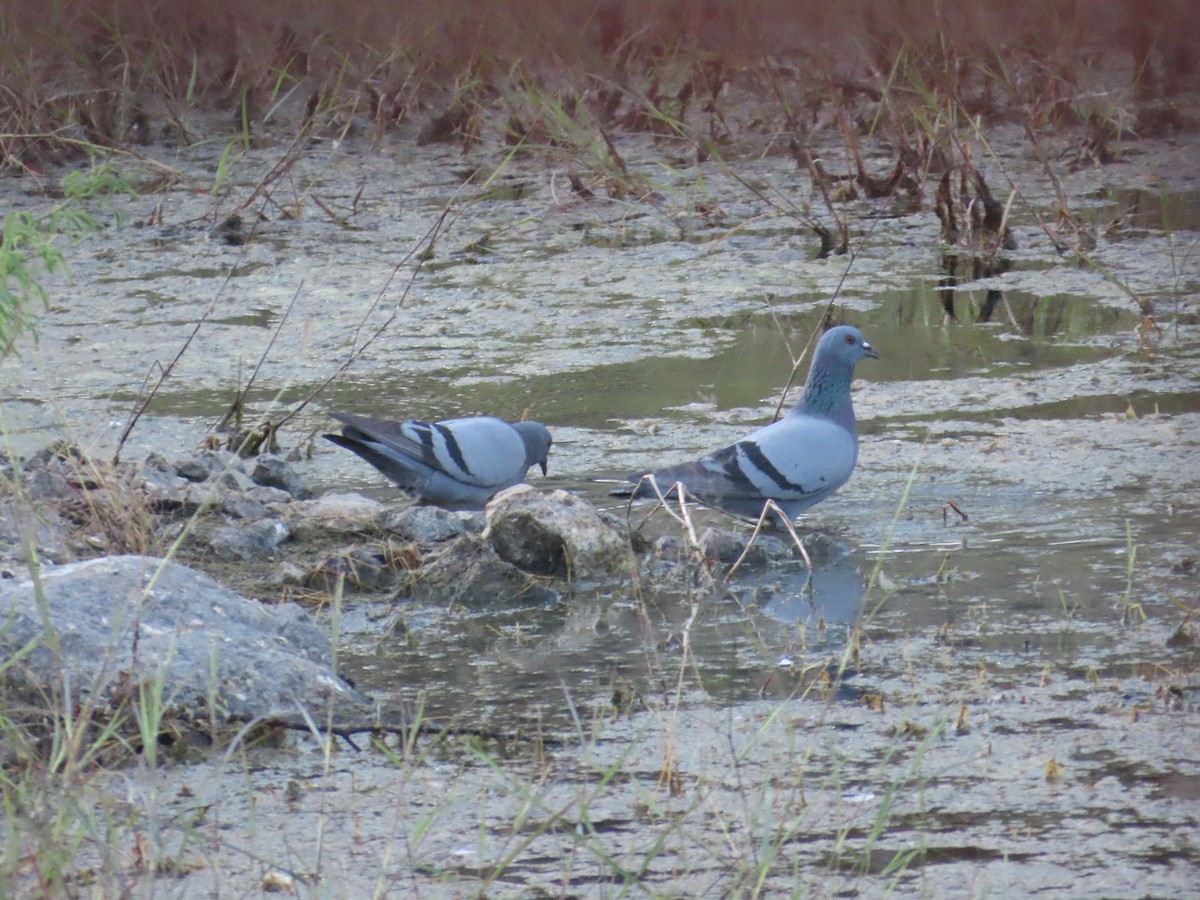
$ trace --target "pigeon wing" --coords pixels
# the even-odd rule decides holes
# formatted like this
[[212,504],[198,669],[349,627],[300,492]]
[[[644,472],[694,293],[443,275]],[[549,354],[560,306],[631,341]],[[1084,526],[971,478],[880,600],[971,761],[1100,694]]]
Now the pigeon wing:
[[768,498],[782,501],[803,499],[835,490],[849,478],[857,458],[857,441],[844,427],[820,418],[783,419],[759,430],[744,439],[693,462],[656,471],[655,476],[661,490],[665,490],[676,481],[682,481],[694,495],[715,500],[743,500],[761,502]]
[[417,421],[399,422],[336,412],[333,417],[344,424],[343,434],[350,440],[377,445],[376,452],[403,464],[406,459],[465,484],[482,487],[506,486],[524,476],[525,449],[523,441],[509,423],[495,417],[472,417],[429,423]]
[[456,479],[466,483],[483,487],[505,487],[518,482],[524,478],[528,469],[525,444],[519,433],[507,422],[499,418],[482,416],[442,421],[426,426],[430,431],[422,433],[422,440],[436,459],[440,468]]
[[727,464],[737,469],[745,480],[754,485],[761,497],[779,500],[798,500],[834,492],[849,479],[857,460],[858,447],[856,435],[838,423],[816,416],[788,417],[755,432],[732,447],[737,451],[737,459]]

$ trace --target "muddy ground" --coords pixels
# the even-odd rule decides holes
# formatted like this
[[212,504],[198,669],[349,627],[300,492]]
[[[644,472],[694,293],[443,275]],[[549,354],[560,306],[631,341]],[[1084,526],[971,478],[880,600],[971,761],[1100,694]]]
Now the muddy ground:
[[[283,131],[236,155],[229,182],[209,193],[225,142],[145,150],[181,176],[169,189],[94,205],[112,226],[69,247],[70,274],[46,277],[53,305],[3,368],[3,429],[18,454],[61,436],[101,457],[111,455],[145,381],[204,324],[120,452],[125,460],[200,445],[262,358],[249,399],[249,420],[280,416],[336,373],[352,349],[386,321],[378,340],[279,432],[316,492],[358,490],[389,503],[403,502],[360,460],[318,439],[332,408],[408,419],[529,410],[556,434],[550,476],[534,485],[565,488],[624,514],[596,480],[703,453],[769,419],[791,365],[837,290],[833,317],[859,325],[883,358],[860,366],[854,397],[862,437],[859,470],[841,493],[802,520],[845,549],[819,565],[810,587],[799,564],[684,589],[647,580],[619,590],[571,587],[553,604],[441,609],[387,596],[349,595],[337,619],[341,671],[389,705],[408,705],[432,723],[520,736],[509,742],[424,738],[360,750],[302,739],[148,772],[136,767],[114,773],[76,863],[96,893],[243,894],[277,884],[301,896],[820,895],[927,895],[1186,896],[1200,862],[1200,681],[1192,611],[1200,598],[1200,130],[1116,142],[1111,163],[1054,168],[1072,205],[1094,228],[1090,262],[1058,249],[1038,221],[1053,219],[1054,190],[1018,124],[996,123],[978,160],[998,196],[1019,189],[1011,214],[1017,244],[994,275],[949,286],[931,208],[896,215],[887,200],[848,203],[856,257],[816,258],[817,240],[779,209],[811,199],[811,184],[747,100],[734,108],[726,166],[668,141],[622,135],[622,156],[656,188],[654,201],[572,194],[566,159],[507,155],[504,146],[418,146],[408,131],[313,143],[273,193],[240,209],[247,240],[229,244],[213,227],[243,204],[286,149]],[[270,563],[241,567],[194,558],[222,581],[270,603],[297,593],[265,584]],[[46,209],[49,176],[0,183],[7,207]],[[416,278],[411,254],[448,206],[453,211]],[[1069,155],[1085,132],[1064,125],[1048,152]],[[845,146],[830,128],[817,148],[844,166]],[[157,171],[126,160],[129,175],[148,189]],[[679,530],[660,514],[645,527],[655,536]],[[867,162],[878,172],[890,165],[882,147]],[[483,188],[468,175],[501,170]],[[1149,320],[1129,294],[1153,305]]]

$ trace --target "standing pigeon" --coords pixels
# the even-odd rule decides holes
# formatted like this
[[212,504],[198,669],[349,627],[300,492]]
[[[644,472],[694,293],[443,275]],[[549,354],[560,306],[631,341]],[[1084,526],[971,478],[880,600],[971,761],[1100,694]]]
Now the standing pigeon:
[[335,412],[331,417],[343,423],[342,434],[324,434],[325,438],[352,451],[375,467],[407,493],[436,504],[478,506],[503,489],[523,481],[529,468],[537,463],[545,476],[552,437],[544,425],[534,421],[509,422],[490,416],[460,418],[431,423],[415,421],[395,421]]
[[[856,424],[849,389],[856,363],[865,358],[879,358],[878,352],[865,341],[857,328],[842,325],[828,330],[818,342],[801,400],[781,419],[758,430],[739,441],[692,462],[653,471],[654,478],[665,497],[673,496],[673,484],[683,482],[688,494],[703,503],[740,516],[759,518],[767,500],[774,500],[788,520],[831,495],[847,481],[855,468],[858,451]],[[630,494],[635,497],[657,496],[643,472],[629,478],[640,483]]]

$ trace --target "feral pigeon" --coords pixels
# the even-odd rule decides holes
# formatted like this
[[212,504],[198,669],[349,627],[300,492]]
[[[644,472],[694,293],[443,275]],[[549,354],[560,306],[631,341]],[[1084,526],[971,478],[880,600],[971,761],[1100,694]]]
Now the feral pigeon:
[[523,421],[512,423],[490,416],[460,418],[430,423],[415,421],[395,421],[343,413],[330,414],[344,425],[341,434],[324,434],[325,438],[357,454],[380,471],[407,493],[440,505],[480,506],[501,490],[523,481],[530,466],[537,464],[546,475],[548,455],[552,441],[549,431],[539,422]]
[[856,463],[859,445],[849,389],[856,364],[864,358],[880,358],[876,350],[865,341],[857,328],[842,325],[828,330],[818,342],[801,400],[783,418],[754,432],[738,442],[691,462],[629,477],[640,485],[624,495],[644,498],[657,496],[645,475],[652,473],[665,498],[674,495],[673,484],[681,481],[692,498],[735,515],[758,519],[767,500],[774,500],[788,520],[831,495],[849,479]]

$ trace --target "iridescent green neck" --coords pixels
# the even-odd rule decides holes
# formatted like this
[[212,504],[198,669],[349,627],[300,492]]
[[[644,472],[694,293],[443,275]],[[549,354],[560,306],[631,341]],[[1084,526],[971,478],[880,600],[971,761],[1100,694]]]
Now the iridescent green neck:
[[802,406],[806,413],[826,417],[850,428],[854,427],[855,422],[850,396],[850,387],[853,376],[853,366],[836,361],[818,360],[813,366],[806,381]]

